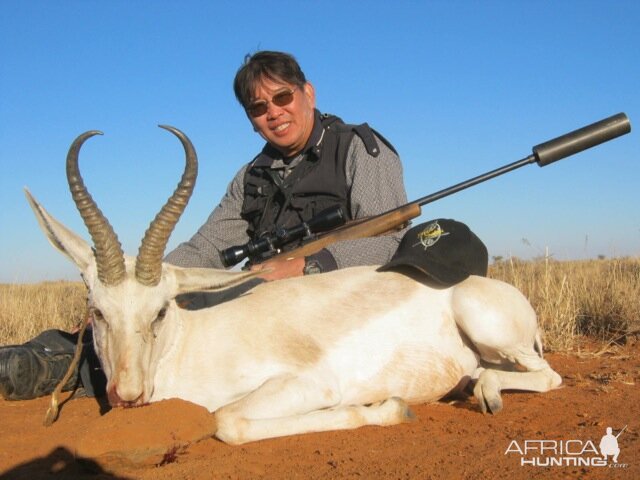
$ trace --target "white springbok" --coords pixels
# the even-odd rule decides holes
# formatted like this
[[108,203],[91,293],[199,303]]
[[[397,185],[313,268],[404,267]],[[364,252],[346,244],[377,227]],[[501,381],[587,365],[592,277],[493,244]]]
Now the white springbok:
[[376,271],[376,267],[358,267],[318,275],[261,284],[234,299],[200,310],[181,309],[174,299],[181,293],[220,290],[246,282],[255,274],[212,269],[180,268],[161,262],[166,243],[193,190],[198,167],[195,152],[186,135],[171,127],[165,127],[181,140],[186,154],[186,167],[179,186],[148,229],[136,258],[125,256],[111,227],[89,195],[78,170],[78,154],[83,141],[100,132],[92,131],[79,136],[71,146],[67,159],[67,172],[71,193],[92,237],[95,249],[48,214],[27,191],[27,197],[49,241],[77,265],[88,288],[95,346],[108,380],[108,399],[112,405],[132,406],[174,397],[197,403],[216,413],[218,439],[234,444],[299,433],[355,428],[364,425],[393,425],[411,418],[407,403],[435,401],[474,380],[474,393],[483,412],[502,409],[501,389],[513,389],[543,392],[561,385],[561,378],[542,357],[536,315],[527,300],[516,288],[497,280],[473,276],[450,288],[436,288],[417,275]]

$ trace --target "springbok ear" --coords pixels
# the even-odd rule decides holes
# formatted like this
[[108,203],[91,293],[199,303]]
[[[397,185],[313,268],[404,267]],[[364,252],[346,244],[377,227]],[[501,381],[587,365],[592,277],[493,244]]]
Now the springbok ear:
[[183,268],[165,264],[175,276],[177,287],[176,295],[186,293],[201,291],[212,291],[223,290],[244,283],[249,280],[265,273],[265,271],[255,272],[238,272],[209,268]]
[[37,201],[25,187],[25,194],[42,230],[51,244],[58,250],[74,262],[84,274],[90,265],[95,262],[93,252],[89,244],[50,215]]

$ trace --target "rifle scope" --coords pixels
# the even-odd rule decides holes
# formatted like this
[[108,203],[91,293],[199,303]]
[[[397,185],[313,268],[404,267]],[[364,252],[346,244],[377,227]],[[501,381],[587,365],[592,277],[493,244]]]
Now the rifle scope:
[[256,239],[248,242],[243,245],[234,246],[221,251],[221,259],[225,267],[230,267],[238,263],[248,257],[255,258],[263,254],[270,252],[278,252],[281,247],[289,243],[332,229],[345,223],[346,218],[342,207],[338,206],[334,206],[324,210],[306,222],[303,222],[290,228],[277,227],[275,233],[267,233]]

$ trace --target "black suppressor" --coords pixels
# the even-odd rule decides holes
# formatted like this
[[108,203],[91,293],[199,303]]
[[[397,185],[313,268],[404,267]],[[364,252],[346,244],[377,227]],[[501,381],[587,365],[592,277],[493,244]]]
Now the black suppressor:
[[629,120],[623,112],[612,116],[554,139],[533,147],[533,151],[539,166],[545,166],[556,161],[575,154],[630,132],[631,128]]
[[221,258],[225,267],[230,267],[238,263],[248,257],[252,258],[256,258],[263,254],[270,252],[277,253],[281,247],[287,244],[313,235],[314,234],[332,229],[345,223],[345,214],[340,206],[335,206],[322,211],[317,215],[306,222],[301,223],[288,229],[284,228],[278,228],[275,233],[268,233],[255,240],[250,241],[243,245],[234,246],[226,249],[221,252]]

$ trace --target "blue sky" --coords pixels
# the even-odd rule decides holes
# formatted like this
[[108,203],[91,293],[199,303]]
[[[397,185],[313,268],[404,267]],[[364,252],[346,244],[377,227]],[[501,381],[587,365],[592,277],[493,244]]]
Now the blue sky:
[[[106,134],[87,141],[79,160],[88,188],[117,232],[126,252],[135,253],[146,227],[174,188],[184,163],[179,142],[155,125],[168,123],[186,132],[199,152],[200,172],[194,196],[170,241],[169,248],[190,237],[218,202],[233,174],[261,148],[262,143],[233,97],[231,81],[245,54],[261,49],[293,52],[316,89],[319,110],[337,114],[350,123],[367,122],[390,139],[402,156],[408,198],[415,199],[529,155],[532,146],[615,113],[626,112],[633,125],[640,124],[640,2],[634,1],[396,1],[282,1],[278,2],[150,1],[3,1],[0,19],[0,205],[0,283],[79,278],[75,267],[47,244],[21,192],[25,185],[53,215],[82,236],[89,238],[68,193],[64,171],[65,152],[77,134],[97,128]],[[447,216],[467,223],[486,242],[491,256],[536,257],[548,250],[557,259],[640,255],[639,136],[633,133],[542,169],[531,165],[422,208],[422,220]]]

